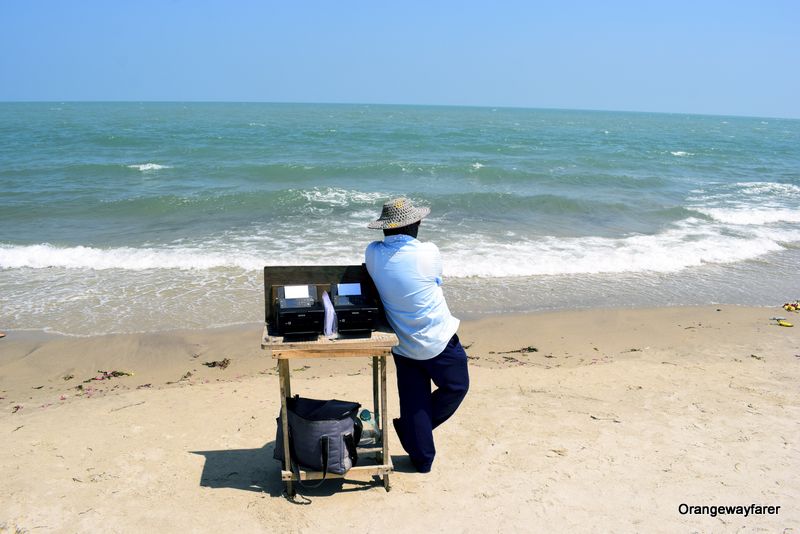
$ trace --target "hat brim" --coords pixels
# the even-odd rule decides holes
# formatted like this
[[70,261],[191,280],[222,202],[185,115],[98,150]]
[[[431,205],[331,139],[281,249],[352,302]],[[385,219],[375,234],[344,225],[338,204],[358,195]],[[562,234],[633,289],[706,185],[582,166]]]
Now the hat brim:
[[430,214],[430,208],[424,207],[419,208],[414,208],[415,211],[405,218],[401,220],[379,219],[368,224],[367,227],[371,229],[390,229],[401,228],[415,223],[420,221]]

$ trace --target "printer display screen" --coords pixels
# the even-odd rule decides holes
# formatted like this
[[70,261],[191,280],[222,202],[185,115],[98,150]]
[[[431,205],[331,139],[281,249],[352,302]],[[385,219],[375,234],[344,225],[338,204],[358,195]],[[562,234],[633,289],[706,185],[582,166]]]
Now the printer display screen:
[[334,297],[334,305],[340,306],[355,305],[363,305],[366,303],[365,298],[362,293],[361,283],[343,283],[341,284],[336,284],[336,291]]
[[316,295],[312,294],[313,286],[305,285],[289,285],[281,288],[279,294],[279,305],[281,309],[296,308],[304,308],[313,307],[316,302]]

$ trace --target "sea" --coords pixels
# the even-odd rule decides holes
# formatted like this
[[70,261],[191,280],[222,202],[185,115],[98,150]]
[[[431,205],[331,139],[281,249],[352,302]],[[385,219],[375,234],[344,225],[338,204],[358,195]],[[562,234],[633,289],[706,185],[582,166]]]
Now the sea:
[[421,225],[419,239],[436,243],[443,254],[445,295],[454,314],[463,319],[501,313],[592,308],[731,304],[773,306],[800,297],[800,120],[675,114],[468,107],[239,103],[0,103],[0,330],[39,330],[78,336],[224,326],[264,321],[263,266],[362,263],[364,247],[382,234],[366,227],[387,199],[403,195],[432,211]]

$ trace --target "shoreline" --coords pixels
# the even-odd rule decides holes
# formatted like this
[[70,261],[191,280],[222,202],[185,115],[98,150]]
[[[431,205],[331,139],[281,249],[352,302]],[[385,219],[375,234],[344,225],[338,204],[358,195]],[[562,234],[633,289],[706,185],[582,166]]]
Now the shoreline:
[[[634,304],[615,306],[591,305],[561,308],[547,308],[531,310],[487,311],[453,311],[453,315],[463,323],[472,323],[497,317],[518,317],[579,312],[599,312],[614,310],[644,311],[658,309],[695,309],[713,307],[764,309],[775,309],[777,313],[785,313],[778,304],[763,304],[711,302],[695,304],[668,304],[658,307],[641,304]],[[178,327],[155,330],[143,330],[81,334],[62,332],[47,328],[6,328],[1,331],[18,339],[38,340],[42,341],[60,338],[89,339],[110,336],[137,336],[177,334],[187,334],[203,332],[214,332],[230,330],[247,330],[255,328],[263,328],[263,321],[244,321],[235,323],[198,327]]]
[[[304,532],[336,530],[328,520],[335,513],[343,525],[361,525],[364,507],[377,507],[382,513],[370,515],[370,528],[410,532],[446,528],[512,530],[534,524],[543,530],[657,531],[661,530],[702,531],[762,528],[773,531],[800,527],[800,479],[790,474],[800,471],[797,385],[800,381],[800,328],[782,328],[769,320],[774,314],[800,318],[781,309],[715,305],[694,307],[586,310],[497,316],[462,323],[458,334],[470,357],[471,388],[455,417],[437,430],[437,458],[431,475],[412,473],[393,432],[388,438],[395,471],[389,494],[378,484],[331,481],[318,490],[300,490],[312,505],[298,506],[282,497],[277,464],[272,458],[279,391],[274,361],[259,347],[261,326],[149,334],[116,334],[87,338],[52,336],[46,339],[12,335],[0,341],[0,434],[8,437],[0,455],[4,491],[0,498],[0,527],[14,530],[85,531],[103,527],[118,532],[232,529],[245,532]],[[341,398],[371,404],[368,358],[292,362],[293,392],[316,398]],[[779,515],[744,516],[681,515],[678,505],[735,505],[752,503],[781,506]],[[393,364],[389,361],[389,417],[398,413]],[[132,373],[95,380],[99,371]],[[227,359],[228,367],[206,367],[202,363]]]
[[[0,402],[8,404],[11,395],[37,402],[45,392],[59,393],[58,400],[63,401],[76,397],[74,387],[84,382],[95,386],[93,395],[128,389],[133,386],[162,387],[185,383],[203,383],[226,380],[273,372],[273,363],[260,348],[260,337],[264,323],[258,322],[197,329],[173,329],[151,332],[115,333],[82,336],[35,330],[5,330],[6,336],[0,342]],[[580,350],[580,337],[603,338],[609,335],[597,326],[611,317],[624,317],[623,321],[638,322],[673,320],[687,322],[690,318],[702,317],[709,320],[721,312],[760,321],[762,326],[772,326],[771,317],[793,315],[776,306],[764,307],[719,304],[652,308],[630,307],[580,309],[515,313],[491,313],[479,317],[462,318],[458,334],[465,348],[484,351],[483,355],[471,356],[473,365],[497,363],[488,353],[515,349],[510,345],[531,346],[540,335],[536,330],[573,332],[570,336],[559,335],[557,339],[544,334],[545,343],[557,351]],[[117,371],[133,374],[124,380],[114,380],[110,391],[104,379],[88,382],[102,371]],[[232,360],[231,372],[221,373],[213,368],[204,368],[203,364],[226,359]],[[534,323],[538,328],[517,333],[512,325]],[[331,366],[325,360],[312,362],[326,373]],[[626,340],[622,329],[614,334]],[[614,323],[613,328],[624,329],[624,324]],[[655,328],[651,335],[663,337]],[[347,366],[351,359],[337,364]]]
[[[6,270],[0,273],[0,285],[6,298],[0,300],[0,330],[39,330],[50,333],[83,337],[117,333],[147,333],[189,329],[193,330],[255,324],[263,317],[263,283],[258,272],[238,273],[233,281],[222,271],[134,271],[120,278],[107,271],[84,272],[89,278],[94,301],[103,301],[103,308],[87,304],[85,295],[73,294],[75,280],[80,279],[81,271],[54,268],[46,270]],[[457,277],[447,278],[444,291],[452,312],[465,321],[501,314],[517,314],[612,308],[636,308],[719,305],[768,306],[799,298],[800,272],[795,267],[800,261],[800,249],[792,247],[759,260],[696,266],[676,272],[636,272],[533,276],[503,278]],[[62,295],[48,290],[51,277],[66,277],[67,293]],[[162,290],[171,296],[167,299],[157,298]],[[30,284],[26,276],[34,276],[37,282]]]

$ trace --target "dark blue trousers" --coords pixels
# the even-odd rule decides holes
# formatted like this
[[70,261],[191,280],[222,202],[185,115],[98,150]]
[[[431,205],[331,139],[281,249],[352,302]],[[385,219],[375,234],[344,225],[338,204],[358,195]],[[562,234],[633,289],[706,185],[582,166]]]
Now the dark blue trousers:
[[[444,350],[436,357],[426,360],[416,360],[394,354],[400,405],[400,418],[395,421],[395,428],[402,445],[419,471],[426,472],[430,470],[436,452],[432,431],[452,416],[464,398],[469,388],[467,356],[459,341],[458,336],[454,335]],[[431,393],[431,382],[438,388]]]

